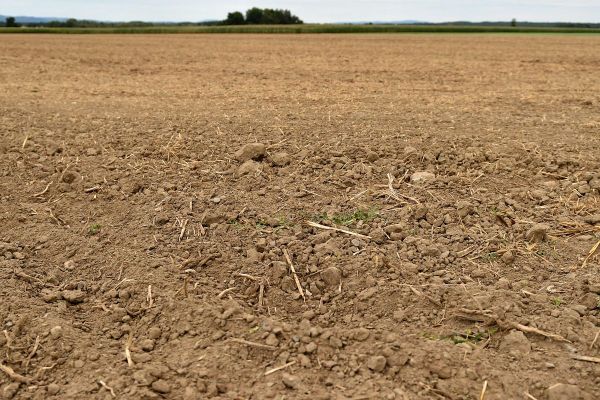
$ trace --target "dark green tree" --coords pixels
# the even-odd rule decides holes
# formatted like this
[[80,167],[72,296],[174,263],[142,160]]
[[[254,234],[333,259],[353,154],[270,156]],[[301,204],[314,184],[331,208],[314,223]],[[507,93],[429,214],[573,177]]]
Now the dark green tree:
[[263,10],[259,8],[255,7],[246,11],[246,22],[249,24],[261,24],[263,20]]
[[17,27],[16,21],[14,17],[7,17],[5,23],[6,27]]
[[512,27],[516,27],[517,25],[517,21],[514,17],[511,22],[511,25]]
[[235,11],[237,12],[234,12],[228,13],[227,19],[223,22],[227,25],[242,25],[246,23],[244,16],[241,12]]

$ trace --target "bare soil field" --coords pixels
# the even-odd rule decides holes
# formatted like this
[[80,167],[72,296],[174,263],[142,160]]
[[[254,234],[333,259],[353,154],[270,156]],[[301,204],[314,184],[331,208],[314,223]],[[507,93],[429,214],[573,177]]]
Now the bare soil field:
[[416,35],[276,36],[266,35],[46,36],[4,35],[0,43],[0,396],[7,399],[471,399],[590,400],[600,398],[600,103],[600,37],[548,35]]

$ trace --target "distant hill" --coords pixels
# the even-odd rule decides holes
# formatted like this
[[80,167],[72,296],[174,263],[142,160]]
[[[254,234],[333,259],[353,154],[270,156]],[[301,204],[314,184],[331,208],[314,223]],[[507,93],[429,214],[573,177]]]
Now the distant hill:
[[[41,23],[47,23],[53,21],[58,21],[63,22],[67,20],[67,18],[56,17],[42,17],[22,16],[15,16],[16,23],[22,24]],[[0,15],[0,21],[5,21],[8,16]]]

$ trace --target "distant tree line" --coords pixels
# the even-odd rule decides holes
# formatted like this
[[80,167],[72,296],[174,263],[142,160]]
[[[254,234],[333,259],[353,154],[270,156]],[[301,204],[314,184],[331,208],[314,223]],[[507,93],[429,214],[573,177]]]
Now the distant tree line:
[[238,11],[232,12],[228,14],[227,19],[223,21],[223,24],[228,25],[241,25],[248,24],[259,25],[257,24],[272,25],[302,24],[304,22],[289,11],[284,9],[271,9],[267,8],[263,9],[255,7],[246,11],[245,15]]

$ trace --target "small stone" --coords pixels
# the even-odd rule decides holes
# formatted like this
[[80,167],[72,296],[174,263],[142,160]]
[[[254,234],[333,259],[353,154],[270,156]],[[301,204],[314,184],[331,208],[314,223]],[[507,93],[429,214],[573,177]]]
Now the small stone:
[[510,289],[511,285],[509,280],[506,278],[503,277],[498,279],[497,284],[498,288],[503,289]]
[[293,390],[297,389],[299,385],[299,381],[297,377],[293,375],[287,373],[283,373],[282,376],[282,381],[285,386],[286,387]]
[[310,354],[317,350],[317,345],[315,342],[311,342],[307,344],[305,348],[306,353]]
[[61,337],[63,332],[62,327],[60,326],[54,326],[54,327],[50,329],[50,335],[52,339],[57,339]]
[[597,225],[600,224],[600,214],[593,214],[595,215],[591,215],[584,217],[584,221],[589,224],[593,225]]
[[358,294],[358,299],[361,300],[366,300],[374,296],[379,290],[377,287],[371,287],[366,289],[365,289]]
[[337,287],[340,285],[342,276],[341,271],[336,267],[330,267],[321,272],[321,278],[325,283],[326,284],[331,287]]
[[42,299],[46,302],[50,303],[61,299],[62,297],[61,293],[56,291],[55,291],[45,288],[46,289],[42,289],[41,294]]
[[275,281],[277,281],[287,275],[288,269],[287,264],[281,261],[274,261],[271,266],[270,270],[270,274],[271,278]]
[[267,345],[275,347],[279,345],[279,341],[276,336],[276,335],[272,333],[270,334],[269,334],[265,342]]
[[303,354],[299,354],[297,358],[299,364],[304,368],[309,368],[313,365],[312,364],[309,357]]
[[511,354],[516,355],[528,354],[531,350],[531,345],[529,341],[522,331],[514,330],[505,336],[500,344],[500,350],[505,351]]
[[329,343],[331,347],[338,349],[343,347],[343,343],[342,340],[335,336],[331,336],[330,338],[329,336]]
[[531,242],[539,243],[545,241],[547,238],[547,233],[549,229],[549,226],[545,224],[535,224],[532,228],[527,231],[526,235],[526,239]]
[[366,157],[369,162],[374,162],[378,160],[379,159],[379,155],[375,152],[371,150],[368,152]]
[[367,367],[371,370],[377,372],[381,372],[385,369],[387,362],[386,358],[383,356],[374,356],[369,358],[367,362]]
[[316,314],[314,310],[307,310],[302,314],[302,318],[304,319],[311,320],[316,316]]
[[435,178],[435,174],[425,171],[418,171],[420,172],[416,172],[411,175],[410,180],[413,183],[422,183],[430,181],[433,181]]
[[74,260],[66,260],[63,265],[65,269],[69,270],[70,271],[74,269],[75,269],[76,265]]
[[574,304],[576,305],[572,305],[570,308],[574,310],[581,316],[585,316],[587,313],[587,308],[585,305],[581,304]]
[[259,170],[261,164],[257,162],[252,160],[247,160],[249,161],[246,161],[238,168],[237,173],[240,176],[248,174],[255,173]]
[[171,390],[170,386],[168,382],[162,379],[156,380],[158,381],[153,382],[151,386],[154,391],[165,394],[170,392]]
[[364,341],[368,338],[370,334],[369,330],[363,327],[353,330],[352,335],[353,338],[358,341]]
[[579,400],[584,398],[581,391],[577,386],[569,384],[558,383],[549,387],[547,391],[547,400]]
[[47,392],[52,395],[56,395],[60,390],[60,386],[59,385],[55,383],[50,383],[47,388]]
[[265,156],[266,150],[266,146],[261,143],[251,143],[244,146],[235,153],[235,157],[237,161],[244,162],[250,160],[256,160],[260,159]]
[[3,396],[2,398],[8,399],[12,399],[17,393],[19,389],[20,385],[20,383],[18,382],[14,382],[7,385],[3,388]]
[[64,290],[62,293],[62,297],[67,301],[72,304],[77,304],[83,302],[85,298],[85,294],[83,291],[79,290]]
[[281,167],[288,165],[291,161],[289,154],[285,152],[277,152],[271,156],[271,161],[274,166]]
[[503,263],[509,265],[513,263],[515,259],[514,253],[510,250],[508,250],[502,255],[501,259]]
[[148,329],[148,337],[151,339],[159,339],[161,336],[162,332],[160,328],[155,326]]
[[183,398],[183,400],[201,400],[201,398],[200,394],[197,389],[191,386],[187,386],[184,391]]
[[145,339],[140,342],[140,348],[143,350],[148,352],[153,350],[155,345],[155,341],[152,339]]
[[393,233],[402,233],[405,229],[405,225],[401,224],[391,224],[393,225],[389,225],[384,228],[385,233],[386,233],[389,235]]

